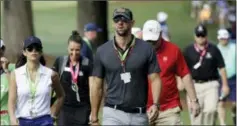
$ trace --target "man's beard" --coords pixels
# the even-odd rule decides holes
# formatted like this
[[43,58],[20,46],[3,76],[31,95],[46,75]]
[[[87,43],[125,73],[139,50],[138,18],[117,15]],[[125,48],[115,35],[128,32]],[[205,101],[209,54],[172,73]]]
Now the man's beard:
[[122,33],[117,30],[116,29],[116,33],[120,36],[127,36],[129,32],[129,29],[125,29],[127,30],[123,30],[125,31],[123,32]]

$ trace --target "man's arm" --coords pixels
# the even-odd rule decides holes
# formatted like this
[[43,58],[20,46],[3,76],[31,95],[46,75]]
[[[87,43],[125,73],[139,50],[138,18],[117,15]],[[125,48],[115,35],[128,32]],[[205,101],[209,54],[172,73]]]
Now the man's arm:
[[224,60],[222,55],[219,49],[215,46],[216,51],[215,52],[215,58],[217,62],[217,67],[219,68],[219,72],[221,77],[222,83],[222,90],[226,96],[227,95],[229,94],[229,88],[227,78],[227,74],[226,72]]
[[191,100],[191,111],[192,113],[195,117],[199,115],[200,111],[200,107],[197,97],[194,85],[192,79],[192,78],[187,65],[185,61],[185,59],[180,50],[178,49],[176,57],[177,58],[176,61],[176,74],[182,78],[183,85],[187,92],[189,97]]
[[188,75],[185,75],[182,79],[184,86],[185,90],[186,90],[188,95],[191,100],[192,101],[196,101],[197,99],[197,97],[194,85],[191,74],[186,74]]
[[94,122],[92,121],[97,121],[98,119],[98,115],[99,111],[102,98],[103,94],[103,79],[96,77],[90,77],[89,82],[90,80],[90,94],[91,110],[91,121]]
[[186,63],[185,58],[181,52],[180,49],[178,49],[176,55],[176,74],[181,77],[183,85],[183,86],[186,90],[190,99],[193,101],[195,101],[197,98],[194,86],[192,79],[192,77],[189,71],[189,69]]
[[224,68],[220,68],[219,71],[221,77],[222,83],[222,91],[224,91],[225,95],[228,95],[229,91],[228,89],[223,89],[223,86],[225,88],[229,88],[228,84],[227,77],[226,69],[223,67]]
[[162,85],[161,84],[161,79],[159,75],[160,70],[161,71],[159,66],[158,61],[156,57],[156,54],[154,49],[151,49],[149,54],[148,65],[148,77],[151,83],[152,92],[153,100],[154,104],[158,104],[160,94]]
[[93,70],[91,76],[89,78],[89,82],[90,96],[91,108],[91,112],[90,123],[93,124],[98,124],[98,115],[102,98],[103,94],[103,79],[105,75],[105,69],[101,61],[100,56],[99,49],[98,49],[95,55],[95,57],[93,65]]
[[150,74],[148,77],[151,83],[152,92],[153,100],[154,104],[158,104],[159,103],[159,99],[162,86],[161,85],[161,81],[160,77],[158,73],[152,73],[154,74]]

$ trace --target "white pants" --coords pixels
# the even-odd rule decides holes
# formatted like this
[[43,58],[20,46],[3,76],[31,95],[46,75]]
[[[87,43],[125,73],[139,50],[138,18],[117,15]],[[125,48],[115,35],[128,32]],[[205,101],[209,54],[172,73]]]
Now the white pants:
[[215,112],[217,111],[218,97],[218,89],[219,85],[218,81],[208,81],[210,82],[202,83],[196,83],[194,84],[197,95],[201,109],[201,112],[198,117],[194,117],[191,113],[190,108],[190,100],[188,96],[187,97],[188,105],[190,114],[191,122],[192,125],[214,125],[215,119]]

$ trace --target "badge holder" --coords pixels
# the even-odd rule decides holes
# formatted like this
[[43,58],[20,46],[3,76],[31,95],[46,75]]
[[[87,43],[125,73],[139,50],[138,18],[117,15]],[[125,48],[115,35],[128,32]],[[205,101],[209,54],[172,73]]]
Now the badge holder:
[[121,76],[121,80],[125,81],[124,82],[124,84],[130,83],[131,81],[131,76],[130,72],[124,72],[126,73],[121,73],[120,76]]
[[79,90],[78,92],[79,89],[77,84],[74,83],[73,82],[71,87],[74,92],[76,92],[76,97],[78,102],[80,102]]

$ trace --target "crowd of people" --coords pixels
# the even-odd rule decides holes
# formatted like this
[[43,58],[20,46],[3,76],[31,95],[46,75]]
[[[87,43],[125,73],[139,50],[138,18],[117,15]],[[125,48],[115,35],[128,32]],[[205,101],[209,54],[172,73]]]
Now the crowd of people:
[[191,10],[190,17],[192,18],[196,18],[198,23],[208,24],[217,23],[219,26],[219,28],[228,28],[233,26],[230,26],[235,24],[236,8],[236,1],[224,0],[191,0]]
[[[99,116],[100,108],[102,108],[102,125],[182,125],[181,116],[182,107],[180,101],[179,90],[185,89],[187,96],[187,100],[188,108],[192,125],[215,125],[217,111],[218,113],[221,125],[225,125],[225,103],[228,98],[232,103],[232,113],[234,124],[236,124],[236,103],[236,53],[234,40],[230,42],[231,36],[227,29],[220,29],[217,33],[218,45],[215,45],[208,40],[208,31],[205,25],[199,23],[194,29],[194,42],[185,48],[183,52],[171,40],[166,21],[169,15],[164,12],[158,12],[157,16],[157,20],[148,20],[144,23],[143,28],[133,27],[135,22],[132,11],[127,8],[118,8],[114,10],[112,18],[115,36],[110,40],[96,49],[95,44],[97,33],[103,30],[93,23],[85,25],[83,38],[77,31],[73,31],[68,40],[68,54],[57,58],[52,68],[45,67],[46,63],[43,54],[43,48],[41,40],[33,35],[25,39],[22,54],[19,58],[16,64],[10,64],[4,54],[6,47],[2,39],[0,48],[1,64],[0,70],[1,76],[1,125],[18,125],[22,126],[31,125],[50,126],[55,125],[70,125],[74,126],[83,125],[99,125]],[[101,107],[101,100],[104,99],[103,107]],[[105,94],[103,88],[106,87]]]

